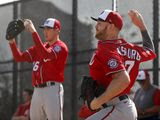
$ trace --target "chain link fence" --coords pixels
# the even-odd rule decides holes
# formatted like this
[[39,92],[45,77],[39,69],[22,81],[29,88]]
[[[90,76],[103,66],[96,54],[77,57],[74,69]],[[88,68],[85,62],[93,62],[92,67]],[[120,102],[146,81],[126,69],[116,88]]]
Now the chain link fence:
[[[78,100],[81,81],[81,75],[89,75],[88,64],[94,50],[96,49],[97,41],[94,36],[95,30],[95,22],[90,19],[91,16],[95,17],[99,15],[104,9],[113,9],[113,1],[109,0],[108,1],[104,0],[65,0],[22,0],[11,3],[4,4],[0,5],[0,23],[1,27],[0,36],[0,78],[0,120],[10,120],[12,115],[16,108],[18,104],[22,102],[22,89],[27,87],[28,88],[32,88],[31,83],[31,78],[32,64],[26,63],[18,63],[18,64],[14,62],[12,56],[8,43],[5,39],[5,31],[8,23],[12,20],[18,18],[27,18],[32,20],[42,39],[44,41],[43,31],[38,28],[39,25],[43,23],[46,18],[51,17],[55,17],[61,21],[62,27],[60,38],[68,45],[69,51],[69,57],[67,62],[67,66],[65,70],[65,82],[63,83],[65,92],[64,101],[64,120],[79,120],[77,113],[82,103]],[[124,1],[117,0],[116,8],[124,18],[124,26],[121,35],[123,37],[129,42],[141,44],[141,36],[139,31],[131,22],[127,14],[128,10],[133,9],[137,9],[143,16],[147,26],[155,45],[156,49],[157,56],[159,56],[159,21],[157,22],[160,16],[153,11],[159,11],[154,0],[148,0],[146,3],[146,0],[122,0]],[[150,61],[141,65],[141,69],[148,69],[153,77],[153,82],[158,85],[159,81],[159,57],[154,61]],[[17,39],[18,47],[23,51],[33,45],[32,39],[30,34],[24,31]],[[158,7],[159,5],[158,0],[157,1]]]

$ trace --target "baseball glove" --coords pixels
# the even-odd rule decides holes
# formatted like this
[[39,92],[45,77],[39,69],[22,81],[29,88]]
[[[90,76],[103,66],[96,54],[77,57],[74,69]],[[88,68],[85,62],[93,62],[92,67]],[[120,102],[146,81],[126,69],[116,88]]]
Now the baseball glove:
[[82,98],[83,102],[86,102],[88,107],[91,111],[93,111],[90,106],[91,101],[96,97],[100,96],[105,90],[104,87],[98,85],[95,80],[91,79],[93,78],[88,76],[83,76],[81,87],[80,98]]
[[15,20],[14,20],[9,23],[6,31],[6,39],[9,40],[14,38],[19,34],[25,29],[24,25],[23,20],[19,19]]

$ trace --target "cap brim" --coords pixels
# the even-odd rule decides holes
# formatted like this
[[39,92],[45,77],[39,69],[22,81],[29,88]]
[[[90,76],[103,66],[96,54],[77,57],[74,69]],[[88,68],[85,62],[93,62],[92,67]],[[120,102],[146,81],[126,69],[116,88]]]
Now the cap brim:
[[47,26],[42,25],[38,27],[44,29],[45,27],[53,29],[52,27],[48,26]]
[[138,79],[135,81],[144,81],[146,79]]
[[44,25],[40,25],[39,28],[44,28],[45,26]]
[[96,18],[92,17],[90,18],[95,21],[100,21],[104,22],[106,21],[100,18]]
[[92,20],[97,21],[99,19],[92,17],[91,18]]

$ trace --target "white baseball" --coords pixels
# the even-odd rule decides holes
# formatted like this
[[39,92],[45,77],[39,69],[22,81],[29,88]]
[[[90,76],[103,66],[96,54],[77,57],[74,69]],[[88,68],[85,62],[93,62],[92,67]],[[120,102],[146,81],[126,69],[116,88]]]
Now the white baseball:
[[24,21],[24,25],[25,27],[30,23],[28,21]]

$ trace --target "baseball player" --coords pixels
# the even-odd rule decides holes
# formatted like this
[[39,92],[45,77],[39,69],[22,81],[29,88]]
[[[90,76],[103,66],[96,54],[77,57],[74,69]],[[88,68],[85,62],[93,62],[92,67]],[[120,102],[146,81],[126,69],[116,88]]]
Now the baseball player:
[[31,20],[27,19],[26,19],[24,23],[25,29],[31,33],[35,45],[30,48],[24,52],[22,52],[18,49],[16,45],[15,38],[9,40],[9,44],[13,55],[15,60],[18,62],[32,62],[33,64],[32,79],[32,84],[34,88],[34,91],[31,103],[30,116],[31,120],[45,120],[46,118],[49,120],[63,120],[62,114],[63,108],[63,87],[61,83],[64,81],[64,69],[66,62],[68,53],[68,49],[64,42],[61,41],[59,37],[60,29],[61,31],[61,26],[60,22],[56,19],[52,18],[48,18],[44,23],[44,24],[39,27],[43,28],[44,36],[47,42],[43,43],[42,43],[41,39],[34,26]]
[[159,90],[158,86],[154,85],[151,84],[151,79],[150,75],[147,70],[140,70],[138,73],[137,79],[136,79],[139,84],[142,87],[140,88],[136,91],[136,92],[133,100],[136,106],[138,114],[138,120],[159,120],[160,104],[160,88]]
[[154,48],[153,44],[149,36],[145,25],[141,15],[135,10],[130,10],[128,14],[133,22],[140,30],[142,34],[143,40],[143,47],[140,47],[133,44],[127,43],[123,38],[119,38],[119,33],[122,28],[123,24],[123,20],[119,13],[111,10],[105,10],[96,18],[91,18],[97,22],[96,27],[96,37],[99,41],[98,42],[98,47],[93,56],[89,64],[90,70],[90,74],[93,79],[97,81],[97,83],[104,86],[106,90],[102,95],[95,99],[91,101],[90,106],[91,110],[100,110],[85,119],[88,120],[137,120],[137,113],[135,105],[131,99],[127,95],[130,91],[131,87],[132,87],[138,73],[139,66],[141,62],[147,61],[155,58],[156,56],[154,52],[153,53]]
[[31,89],[25,89],[24,88],[23,93],[24,104],[20,104],[17,109],[12,118],[12,120],[29,120],[30,119],[29,116],[30,105],[33,92]]

